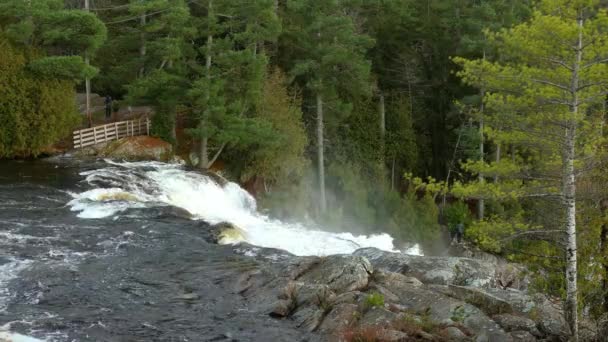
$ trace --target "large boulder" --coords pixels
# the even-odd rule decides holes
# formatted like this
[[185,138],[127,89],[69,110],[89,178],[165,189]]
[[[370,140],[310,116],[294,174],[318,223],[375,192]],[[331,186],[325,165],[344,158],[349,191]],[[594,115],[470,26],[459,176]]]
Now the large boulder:
[[427,319],[438,324],[446,322],[460,324],[473,333],[476,337],[478,341],[510,341],[510,336],[493,320],[482,310],[475,306],[458,299],[449,296],[439,291],[432,287],[409,285],[404,285],[397,289],[393,287],[394,293],[399,297],[399,308],[407,312],[413,313],[427,317]]
[[489,315],[495,315],[514,312],[512,306],[506,301],[489,293],[477,288],[451,285],[449,287],[452,296],[477,307]]
[[208,240],[213,243],[222,244],[234,244],[246,241],[245,232],[234,224],[227,222],[223,222],[213,225],[209,228],[210,234]]
[[372,326],[378,326],[385,327],[391,325],[394,320],[397,319],[397,314],[382,307],[373,307],[365,312],[363,316],[358,323],[361,327]]
[[448,338],[449,341],[465,341],[469,340],[467,335],[463,333],[460,329],[454,326],[450,326],[448,327],[443,329],[442,331],[442,335]]
[[357,320],[359,316],[358,305],[347,303],[342,303],[334,306],[331,311],[327,314],[320,327],[320,331],[324,333],[334,334],[341,331],[352,324]]
[[515,331],[510,333],[510,334],[512,338],[513,342],[536,342],[537,340],[530,332],[526,331]]
[[369,261],[365,257],[346,255],[331,255],[321,259],[321,261],[301,276],[297,281],[315,284],[326,284],[334,292],[340,294],[344,292],[357,291],[365,288],[368,284],[370,274],[374,271]]
[[530,280],[528,271],[524,266],[510,262],[503,258],[490,253],[484,252],[477,247],[466,243],[461,244],[452,244],[448,251],[448,255],[458,257],[481,260],[487,263],[494,265],[495,269],[495,286],[502,288],[512,288],[520,290],[527,290]]
[[526,331],[535,336],[540,337],[542,336],[538,330],[536,324],[532,319],[525,317],[508,314],[500,314],[492,317],[502,328],[509,332],[520,331]]
[[432,284],[445,285],[452,284],[464,286],[487,287],[494,285],[495,275],[495,268],[492,263],[474,259],[454,257],[433,257],[409,255],[400,253],[393,253],[387,252],[374,248],[365,248],[354,251],[354,255],[366,257],[376,269],[381,269],[414,277],[426,284]]
[[110,143],[100,150],[98,155],[102,157],[131,160],[149,160],[168,161],[172,156],[172,145],[169,143],[157,138],[148,136],[137,136],[133,137],[126,137]]
[[[536,336],[543,336],[559,340],[562,336],[569,336],[569,331],[561,307],[561,303],[553,301],[541,294],[531,295],[526,292],[513,289],[506,289],[490,288],[484,289],[468,287],[452,286],[448,288],[447,294],[453,297],[471,304],[481,309],[489,315],[499,315],[494,316],[497,322],[507,331],[527,331]],[[535,328],[531,327],[530,321],[535,322]],[[512,314],[506,316],[502,314]]]
[[563,313],[561,301],[553,300],[542,294],[537,294],[531,295],[524,291],[520,291],[512,289],[500,289],[494,288],[492,289],[485,289],[484,291],[509,303],[513,309],[513,312],[517,315],[530,318],[536,322],[538,328],[543,335],[558,338],[562,336],[568,336],[570,332]]
[[302,308],[298,310],[291,316],[294,321],[298,327],[302,328],[310,332],[315,331],[320,325],[323,320],[324,316],[324,312],[320,309],[315,307],[308,306]]
[[379,269],[374,271],[373,277],[375,282],[384,286],[391,290],[395,289],[397,290],[403,287],[410,286],[419,287],[423,285],[417,278],[413,277],[409,277],[399,273],[392,272],[388,272],[384,270]]

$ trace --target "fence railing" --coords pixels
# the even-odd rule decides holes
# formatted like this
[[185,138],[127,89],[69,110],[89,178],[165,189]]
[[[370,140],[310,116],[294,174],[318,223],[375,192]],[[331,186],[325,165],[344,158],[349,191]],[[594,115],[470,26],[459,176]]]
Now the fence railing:
[[73,142],[74,148],[80,148],[108,141],[117,140],[121,138],[130,136],[149,135],[150,129],[150,119],[146,117],[145,118],[116,122],[79,130],[73,132]]

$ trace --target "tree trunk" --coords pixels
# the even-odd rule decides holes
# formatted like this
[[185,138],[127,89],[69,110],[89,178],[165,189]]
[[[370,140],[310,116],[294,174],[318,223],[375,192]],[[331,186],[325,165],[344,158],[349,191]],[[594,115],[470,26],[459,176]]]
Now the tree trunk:
[[199,168],[202,169],[206,169],[209,167],[208,148],[208,139],[207,137],[203,137],[200,142],[199,159]]
[[[201,169],[206,169],[209,167],[208,146],[208,136],[204,133],[202,133],[201,136],[199,154],[199,163],[198,167]],[[207,45],[206,66],[206,70],[207,86],[210,87],[211,78],[212,52],[213,37],[210,32],[207,37]],[[206,114],[202,113],[199,124],[202,130],[206,127]],[[211,0],[209,2],[208,15],[209,20],[212,17],[213,3]],[[209,97],[209,91],[207,91],[207,99],[206,103],[208,107],[210,98]],[[205,112],[207,112],[209,108],[205,108]]]
[[395,184],[395,171],[396,157],[393,153],[391,172],[391,190],[394,190]]
[[[495,163],[499,163],[501,158],[501,144],[499,143],[496,144],[495,159]],[[494,183],[497,183],[499,178],[498,175],[495,175],[494,178]]]
[[[86,115],[88,120],[88,124],[89,128],[93,125],[92,121],[92,117],[90,107],[90,101],[91,85],[90,78],[86,76],[85,83],[85,99]],[[88,53],[85,52],[84,60],[87,67],[90,63]],[[89,0],[84,0],[85,11],[89,12]]]
[[386,121],[385,114],[386,116],[385,107],[385,100],[384,96],[382,92],[381,93],[380,91],[378,108],[380,117],[380,123],[379,121],[380,127],[381,142],[383,146],[385,141],[386,127]]
[[[175,148],[177,149],[178,142],[177,137],[177,122],[178,118],[177,116],[177,112],[174,107],[171,111],[172,118],[171,123],[171,136],[175,143]],[[173,60],[168,60],[167,65],[167,67],[169,70],[173,68]]]
[[566,292],[565,313],[566,319],[571,331],[571,341],[578,341],[578,335],[577,264],[576,216],[576,178],[574,164],[575,158],[576,122],[579,106],[579,98],[578,94],[579,82],[579,73],[582,57],[583,42],[582,41],[583,20],[580,16],[578,19],[578,39],[576,53],[576,60],[573,67],[571,90],[573,98],[571,109],[571,117],[566,126],[563,156],[563,172],[562,191],[566,217],[566,232],[567,236],[566,251]]
[[139,53],[140,53],[141,64],[139,72],[139,76],[141,79],[144,75],[145,71],[145,59],[144,61],[146,54],[146,38],[144,28],[146,24],[146,14],[145,12],[141,15],[140,20],[141,29],[140,34],[140,49]]
[[[89,128],[93,126],[90,104],[91,82],[89,77],[86,77],[85,82],[85,101],[86,113],[88,121]],[[88,54],[85,53],[85,63],[88,67],[89,63],[89,59]]]
[[577,252],[576,229],[576,191],[574,161],[575,149],[574,139],[575,133],[574,128],[567,128],[564,156],[564,167],[563,192],[564,204],[566,212],[566,232],[567,236],[566,259],[566,298],[565,309],[567,321],[572,333],[572,341],[578,341],[577,288]]
[[[480,144],[479,148],[480,152],[480,160],[483,164],[484,160],[484,117],[483,119],[484,111],[484,105],[485,89],[482,85],[480,92],[480,97],[481,101],[480,106],[480,115],[481,115],[479,124]],[[477,211],[477,215],[479,220],[483,220],[485,215],[485,202],[483,198],[480,198],[478,202]],[[485,180],[482,171],[479,174],[479,182],[483,184]],[[486,57],[485,49],[484,48],[483,55],[483,61]]]
[[325,181],[324,158],[324,133],[323,110],[323,98],[321,94],[317,92],[316,96],[317,116],[317,142],[318,164],[318,171],[320,196],[319,198],[321,215],[325,213],[327,208],[325,188]]
[[[480,152],[480,160],[483,164],[484,160],[484,136],[483,132],[484,128],[484,124],[483,117],[481,117],[479,125],[480,137],[480,144],[479,148]],[[483,198],[479,198],[477,205],[477,216],[479,220],[483,220],[484,218],[485,206],[485,202]],[[481,106],[481,112],[483,116],[484,105],[483,102],[483,98],[485,93],[483,89],[481,92],[482,103]],[[481,171],[479,174],[479,182],[484,184],[484,176]]]
[[[604,312],[608,312],[608,261],[605,260],[601,263],[604,271],[604,275],[602,279],[603,303]],[[608,251],[608,222],[604,222],[601,227],[600,244],[600,253],[603,253],[603,255],[607,255]],[[608,209],[608,198],[603,198],[605,199],[600,200],[600,208],[604,218]]]
[[386,138],[385,140],[386,132],[386,121],[385,100],[384,95],[380,90],[379,97],[378,107],[379,115],[380,141],[380,164],[383,176],[383,184],[385,180],[384,176],[386,175],[386,165],[385,161],[386,153]]
[[174,109],[170,111],[171,118],[170,123],[171,121],[171,138],[173,139],[175,146],[173,147],[177,147],[177,142],[178,144],[177,137],[177,111]]

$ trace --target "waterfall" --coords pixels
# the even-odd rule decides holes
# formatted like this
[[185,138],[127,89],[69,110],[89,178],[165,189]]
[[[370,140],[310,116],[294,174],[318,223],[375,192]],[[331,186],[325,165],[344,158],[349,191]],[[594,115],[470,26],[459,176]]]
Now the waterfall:
[[[383,250],[394,251],[393,239],[389,234],[355,235],[347,232],[339,233],[330,233],[316,227],[284,222],[265,216],[257,211],[255,199],[246,191],[236,184],[231,182],[221,185],[209,177],[194,171],[187,171],[178,165],[155,162],[128,162],[120,163],[107,161],[108,167],[80,173],[93,189],[80,193],[72,193],[73,199],[68,203],[73,211],[79,211],[78,216],[87,219],[110,217],[115,216],[130,208],[143,208],[162,205],[169,205],[186,209],[193,215],[194,219],[203,220],[211,224],[222,222],[229,222],[240,228],[244,233],[244,241],[258,246],[284,249],[296,255],[323,255],[351,253],[361,247],[375,247]],[[415,254],[419,253],[418,247],[414,246],[409,252]]]

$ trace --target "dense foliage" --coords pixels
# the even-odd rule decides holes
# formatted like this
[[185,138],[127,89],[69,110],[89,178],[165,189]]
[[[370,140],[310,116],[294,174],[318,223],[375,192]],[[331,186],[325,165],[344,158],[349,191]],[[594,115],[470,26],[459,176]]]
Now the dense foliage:
[[[556,258],[566,272],[565,282],[566,310],[571,329],[576,336],[578,300],[577,281],[578,261],[585,265],[593,263],[593,258],[585,260],[585,249],[578,247],[577,237],[584,236],[602,244],[597,228],[594,234],[589,234],[589,224],[581,214],[590,210],[584,206],[594,203],[588,201],[590,193],[579,186],[591,180],[585,178],[588,171],[601,164],[603,159],[605,109],[608,69],[606,62],[608,55],[608,16],[595,1],[543,1],[528,22],[489,36],[500,57],[471,60],[455,58],[464,68],[460,74],[464,81],[485,91],[484,101],[485,107],[476,114],[487,123],[483,133],[495,146],[497,157],[493,162],[478,161],[466,163],[465,170],[484,176],[465,185],[458,183],[455,188],[462,196],[501,201],[517,199],[530,202],[515,216],[495,214],[490,221],[501,229],[488,230],[480,227],[472,232],[473,236],[496,249],[506,245],[517,250],[522,246],[528,249],[543,250],[546,258]],[[502,145],[508,148],[512,158],[499,158]],[[592,280],[600,274],[593,272],[585,274],[585,281]],[[485,177],[493,176],[493,183],[487,186]],[[550,218],[543,214],[548,210],[554,211]],[[588,267],[581,267],[581,271],[588,271]]]
[[50,79],[36,74],[28,69],[28,55],[37,55],[32,51],[24,51],[15,47],[5,38],[0,35],[0,93],[2,97],[0,104],[0,157],[27,156],[39,154],[50,145],[65,137],[78,122],[74,100],[73,82],[69,80]]
[[0,157],[35,156],[62,138],[66,138],[79,121],[75,106],[75,86],[79,81],[97,74],[97,69],[87,64],[83,56],[87,54],[93,54],[101,45],[106,37],[106,29],[104,23],[93,14],[84,11],[67,9],[62,1],[54,0],[39,0],[33,1],[7,0],[0,2],[0,85],[2,97],[0,104],[0,115],[2,119],[2,125],[0,129]]

